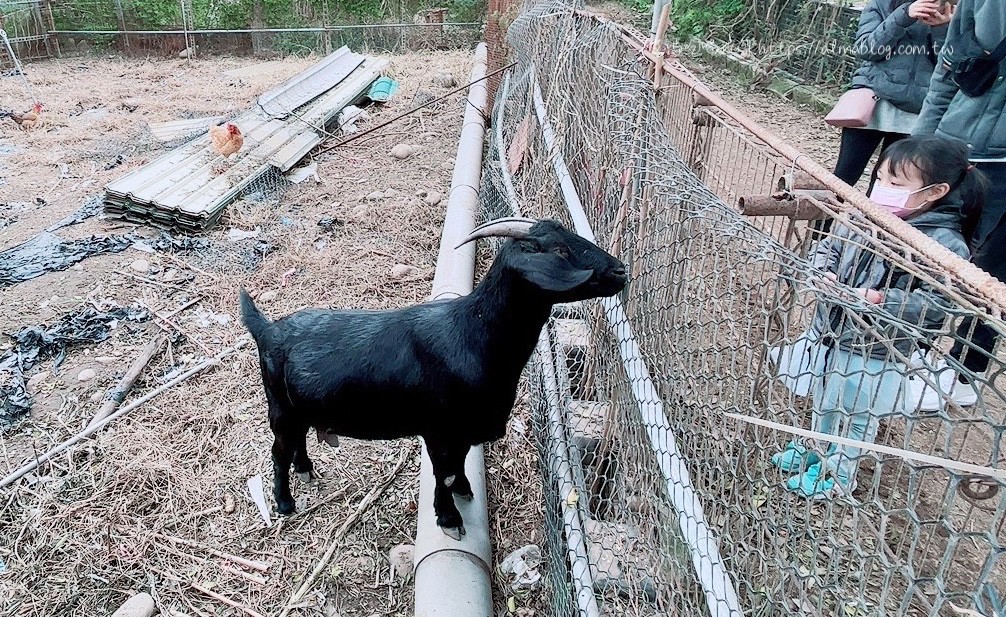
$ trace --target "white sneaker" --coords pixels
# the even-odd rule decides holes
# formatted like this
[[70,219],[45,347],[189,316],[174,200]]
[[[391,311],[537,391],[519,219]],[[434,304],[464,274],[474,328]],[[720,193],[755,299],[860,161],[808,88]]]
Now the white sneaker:
[[951,391],[956,380],[955,373],[939,360],[936,370],[928,373],[927,377],[938,385],[939,391],[923,379],[922,375],[915,373],[908,377],[906,396],[906,407],[908,411],[934,412],[941,411],[944,407],[944,395],[940,395]]
[[950,398],[955,401],[959,406],[966,407],[976,404],[978,400],[978,392],[974,385],[970,383],[964,383],[957,380],[955,375],[954,383]]
[[[941,358],[935,362],[934,370],[929,375],[931,381],[938,383],[939,391],[924,381],[919,374],[911,374],[908,379],[906,398],[906,406],[908,411],[934,412],[943,410],[947,394],[958,405],[964,407],[974,405],[977,401],[978,395],[974,385],[960,382],[957,378],[957,372],[950,368]],[[924,367],[922,362],[913,357],[913,366]]]

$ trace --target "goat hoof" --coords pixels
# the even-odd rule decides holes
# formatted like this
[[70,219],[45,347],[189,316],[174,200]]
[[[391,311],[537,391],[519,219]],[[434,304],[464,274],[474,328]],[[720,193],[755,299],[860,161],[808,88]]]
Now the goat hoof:
[[448,536],[457,541],[460,541],[462,537],[466,534],[466,532],[463,525],[456,527],[441,527],[441,530]]
[[277,513],[283,516],[288,516],[293,514],[296,510],[295,502],[291,500],[292,501],[286,502],[277,502],[277,508],[276,506]]

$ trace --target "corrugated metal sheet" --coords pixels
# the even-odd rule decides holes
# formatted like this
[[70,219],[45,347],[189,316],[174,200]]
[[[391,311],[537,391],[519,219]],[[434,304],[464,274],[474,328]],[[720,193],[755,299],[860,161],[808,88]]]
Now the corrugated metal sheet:
[[272,118],[256,107],[232,120],[246,137],[243,149],[226,161],[211,148],[208,134],[204,134],[105,186],[105,210],[111,214],[134,221],[187,230],[201,230],[216,224],[226,205],[232,202],[251,183],[273,168],[286,172],[325,138],[324,128],[342,108],[359,98],[389,65],[385,60],[365,58],[360,66],[338,84],[284,120]]
[[298,74],[276,87],[259,96],[258,105],[265,113],[275,118],[284,118],[292,111],[317,97],[345,79],[363,62],[364,56],[350,51],[348,47],[343,46],[308,69]]
[[223,121],[226,116],[209,117],[153,123],[148,123],[148,127],[154,138],[163,142],[167,142],[184,137],[203,130],[207,130],[211,124],[218,124]]

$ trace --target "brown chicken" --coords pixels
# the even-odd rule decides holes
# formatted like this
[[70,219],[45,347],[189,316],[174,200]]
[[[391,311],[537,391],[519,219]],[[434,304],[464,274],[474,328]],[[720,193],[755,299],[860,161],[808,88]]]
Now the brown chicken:
[[12,112],[6,112],[7,115],[24,130],[30,130],[35,128],[41,124],[42,115],[41,114],[43,108],[41,104],[36,102],[33,106],[31,111],[22,113]]
[[209,133],[214,151],[226,158],[239,151],[242,147],[244,142],[244,138],[238,126],[232,123],[228,122],[223,125],[213,126],[209,128]]

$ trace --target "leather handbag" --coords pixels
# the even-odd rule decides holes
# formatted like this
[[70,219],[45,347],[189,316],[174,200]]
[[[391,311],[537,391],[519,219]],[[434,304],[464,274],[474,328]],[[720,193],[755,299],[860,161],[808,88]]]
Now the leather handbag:
[[833,126],[848,128],[862,128],[867,126],[872,118],[877,98],[873,90],[869,88],[862,87],[852,89],[844,93],[831,111],[825,118],[825,122]]

